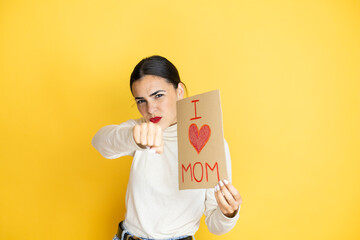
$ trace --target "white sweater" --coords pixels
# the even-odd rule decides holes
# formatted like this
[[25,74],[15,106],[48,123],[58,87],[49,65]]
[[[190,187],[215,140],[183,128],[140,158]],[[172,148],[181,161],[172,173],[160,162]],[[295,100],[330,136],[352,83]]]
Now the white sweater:
[[[128,155],[133,156],[133,160],[126,195],[126,208],[127,210],[124,222],[125,228],[132,234],[139,237],[157,239],[164,239],[177,237],[187,235],[194,235],[199,227],[201,217],[205,212],[206,218],[206,223],[210,232],[217,234],[223,234],[229,231],[234,227],[239,216],[239,210],[234,218],[229,218],[224,216],[218,206],[215,198],[213,189],[178,190],[178,161],[177,128],[176,124],[167,128],[163,132],[164,150],[162,154],[157,154],[150,150],[140,148],[135,142],[133,138],[132,129],[135,124],[143,123],[143,119],[136,120],[130,120],[119,125],[109,125],[100,129],[92,139],[92,144],[100,153],[104,158],[113,159]],[[229,176],[231,182],[231,161],[228,146],[225,140],[226,156]]]

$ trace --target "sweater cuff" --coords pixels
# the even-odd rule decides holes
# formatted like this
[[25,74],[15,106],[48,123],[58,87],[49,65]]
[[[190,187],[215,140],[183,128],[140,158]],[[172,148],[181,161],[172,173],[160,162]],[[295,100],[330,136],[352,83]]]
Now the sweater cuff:
[[241,205],[239,205],[239,206],[234,217],[231,217],[231,218],[224,215],[220,209],[221,208],[217,207],[216,212],[217,215],[222,218],[224,222],[236,222],[238,220],[239,216],[240,209]]

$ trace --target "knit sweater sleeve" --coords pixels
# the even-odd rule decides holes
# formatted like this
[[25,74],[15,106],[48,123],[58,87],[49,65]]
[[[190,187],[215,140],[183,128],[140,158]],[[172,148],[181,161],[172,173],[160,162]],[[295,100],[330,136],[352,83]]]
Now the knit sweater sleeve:
[[96,133],[92,139],[91,143],[96,150],[104,157],[110,159],[115,159],[124,156],[133,156],[136,150],[141,149],[136,143],[133,137],[133,132],[132,134],[133,127],[137,124],[141,123],[141,119],[136,120],[129,120],[119,125],[108,125],[103,127]]
[[[240,205],[236,215],[232,218],[226,217],[221,211],[217,204],[216,199],[214,193],[214,189],[206,189],[205,210],[205,217],[206,215],[205,221],[209,231],[215,234],[219,235],[224,234],[230,231],[235,225],[239,217]],[[231,163],[230,154],[227,142],[224,139],[227,168],[230,183],[231,181]]]

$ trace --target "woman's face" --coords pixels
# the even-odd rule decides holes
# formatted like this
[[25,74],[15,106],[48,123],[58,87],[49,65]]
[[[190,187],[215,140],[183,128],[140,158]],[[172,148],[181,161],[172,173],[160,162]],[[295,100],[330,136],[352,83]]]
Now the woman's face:
[[164,78],[152,75],[146,75],[140,79],[133,82],[132,87],[132,91],[139,111],[146,121],[150,121],[158,125],[160,125],[163,130],[177,122],[176,109],[176,101],[184,98],[184,89],[183,84],[179,84],[177,89],[170,83]]

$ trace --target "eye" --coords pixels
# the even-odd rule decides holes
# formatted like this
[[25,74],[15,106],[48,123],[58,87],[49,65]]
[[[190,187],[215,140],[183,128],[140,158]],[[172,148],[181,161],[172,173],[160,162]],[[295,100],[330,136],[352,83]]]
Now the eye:
[[137,99],[136,104],[140,104],[146,101],[142,99],[139,100],[138,101]]
[[164,96],[165,95],[160,93],[156,95],[155,94],[155,98],[159,98]]

